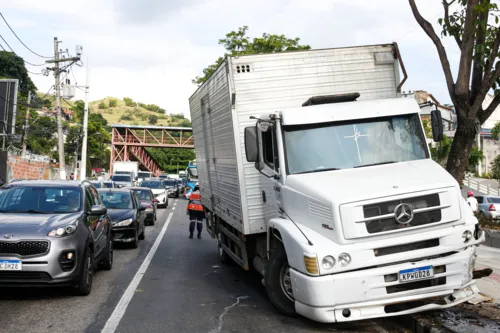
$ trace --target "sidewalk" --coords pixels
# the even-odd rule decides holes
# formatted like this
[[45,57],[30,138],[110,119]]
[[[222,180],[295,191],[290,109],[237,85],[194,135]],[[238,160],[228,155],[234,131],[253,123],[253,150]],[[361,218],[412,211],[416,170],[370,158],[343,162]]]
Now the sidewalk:
[[476,269],[477,270],[488,268],[494,269],[491,275],[487,277],[477,280],[477,284],[481,292],[493,298],[495,303],[500,303],[500,249],[490,247],[482,245],[477,248],[477,252]]

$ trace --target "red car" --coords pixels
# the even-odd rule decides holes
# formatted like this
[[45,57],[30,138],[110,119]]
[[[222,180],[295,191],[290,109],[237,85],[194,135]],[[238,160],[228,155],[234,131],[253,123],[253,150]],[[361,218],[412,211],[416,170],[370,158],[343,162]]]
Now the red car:
[[154,225],[157,218],[157,205],[159,202],[154,196],[150,188],[142,187],[126,187],[136,193],[140,201],[142,206],[146,207],[146,221],[147,225]]

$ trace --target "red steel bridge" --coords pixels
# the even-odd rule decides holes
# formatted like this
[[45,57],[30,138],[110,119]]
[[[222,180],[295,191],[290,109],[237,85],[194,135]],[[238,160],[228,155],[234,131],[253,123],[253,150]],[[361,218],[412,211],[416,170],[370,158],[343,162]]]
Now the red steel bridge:
[[112,125],[111,159],[110,164],[110,173],[113,173],[113,163],[116,161],[138,161],[140,170],[151,171],[156,177],[163,172],[158,164],[148,152],[145,147],[170,148],[181,148],[194,149],[194,141],[192,128],[182,127],[143,126],[130,125]]

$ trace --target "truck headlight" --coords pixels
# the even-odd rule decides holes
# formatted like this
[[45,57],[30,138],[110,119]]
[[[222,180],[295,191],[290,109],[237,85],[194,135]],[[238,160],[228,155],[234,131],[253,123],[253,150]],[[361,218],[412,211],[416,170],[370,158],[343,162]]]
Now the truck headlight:
[[349,265],[351,261],[351,258],[349,254],[347,253],[343,253],[339,255],[338,261],[340,265],[340,266],[345,267]]
[[335,265],[335,258],[331,256],[325,256],[322,260],[322,266],[323,268],[328,270],[334,267]]
[[48,234],[48,236],[53,237],[63,237],[71,235],[75,233],[77,229],[77,223],[75,222],[62,227],[61,227],[51,230]]
[[134,221],[132,220],[134,219],[130,218],[119,222],[114,225],[116,227],[124,226],[128,226]]
[[469,241],[472,237],[473,235],[471,231],[467,230],[463,232],[462,237],[464,243],[470,242]]

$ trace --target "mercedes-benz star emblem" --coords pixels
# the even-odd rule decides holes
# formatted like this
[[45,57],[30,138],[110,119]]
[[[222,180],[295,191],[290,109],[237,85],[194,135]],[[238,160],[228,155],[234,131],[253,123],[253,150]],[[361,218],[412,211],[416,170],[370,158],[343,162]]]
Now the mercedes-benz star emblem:
[[395,207],[394,212],[396,222],[403,225],[409,224],[413,219],[414,218],[414,214],[413,209],[411,205],[406,203],[401,203]]
[[10,239],[15,237],[13,236],[15,235],[8,234],[4,235],[5,240],[6,239]]

